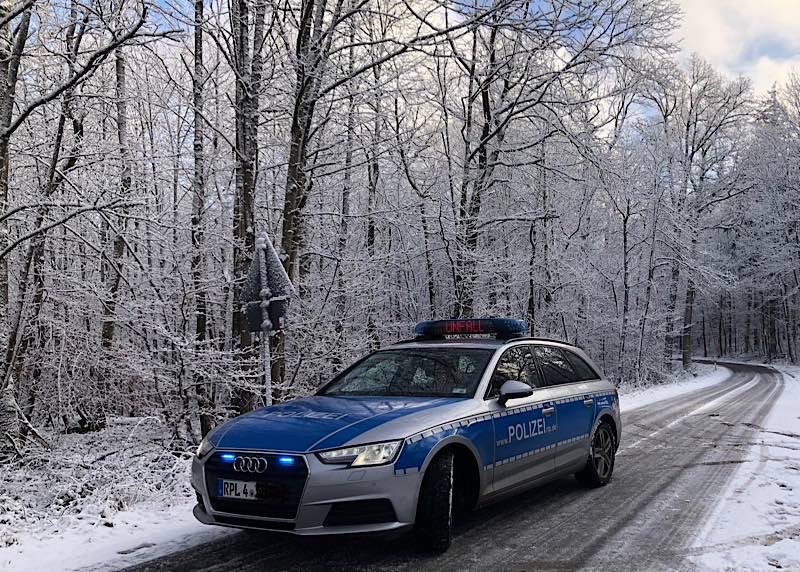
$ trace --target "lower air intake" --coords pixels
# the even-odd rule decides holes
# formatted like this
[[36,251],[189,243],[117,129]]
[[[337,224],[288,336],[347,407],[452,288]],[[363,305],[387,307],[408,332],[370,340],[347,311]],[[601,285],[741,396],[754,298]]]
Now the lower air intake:
[[324,522],[324,526],[345,526],[375,524],[397,521],[397,517],[390,499],[371,499],[366,500],[341,502],[332,504],[329,512]]
[[272,521],[265,521],[236,517],[218,516],[214,518],[217,523],[233,526],[240,527],[256,528],[265,530],[284,531],[290,531],[295,529],[295,523]]

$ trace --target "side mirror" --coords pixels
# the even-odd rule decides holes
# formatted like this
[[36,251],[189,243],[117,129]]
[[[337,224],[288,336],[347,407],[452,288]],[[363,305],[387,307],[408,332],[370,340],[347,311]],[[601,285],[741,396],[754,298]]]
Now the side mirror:
[[516,380],[509,380],[504,382],[500,389],[500,393],[499,402],[501,406],[505,406],[507,401],[511,399],[515,399],[527,397],[533,395],[533,389],[523,382]]

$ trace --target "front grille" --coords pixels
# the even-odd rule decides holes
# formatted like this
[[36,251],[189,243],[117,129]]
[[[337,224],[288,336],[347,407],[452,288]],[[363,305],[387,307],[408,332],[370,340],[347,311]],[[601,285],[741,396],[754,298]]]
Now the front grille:
[[390,499],[371,499],[364,500],[333,503],[324,522],[324,526],[341,526],[374,524],[390,522],[395,522],[397,517]]
[[[262,473],[237,472],[233,470],[233,463],[222,459],[223,453],[215,453],[205,464],[206,484],[212,510],[240,515],[270,518],[295,519],[308,473],[307,467],[302,457],[294,457],[294,465],[288,466],[279,464],[278,459],[288,456],[284,455],[247,453],[247,457],[261,457],[267,460],[267,469]],[[252,482],[256,482],[259,494],[264,496],[256,500],[242,500],[218,497],[217,479],[223,479]],[[271,528],[273,523],[268,523]]]

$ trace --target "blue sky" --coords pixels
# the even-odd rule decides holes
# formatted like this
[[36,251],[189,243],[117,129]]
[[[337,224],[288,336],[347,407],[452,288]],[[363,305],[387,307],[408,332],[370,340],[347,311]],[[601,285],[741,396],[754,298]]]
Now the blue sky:
[[678,0],[684,13],[682,26],[677,32],[686,56],[695,51],[720,70],[730,75],[744,74],[752,79],[755,90],[763,95],[775,82],[782,83],[792,70],[800,74],[800,0]]

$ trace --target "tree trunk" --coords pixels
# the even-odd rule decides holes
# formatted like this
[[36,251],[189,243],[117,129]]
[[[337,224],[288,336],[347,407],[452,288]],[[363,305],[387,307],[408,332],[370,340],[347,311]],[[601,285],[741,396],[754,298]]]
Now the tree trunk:
[[[206,77],[203,55],[204,0],[194,0],[194,55],[193,86],[194,128],[193,138],[194,168],[192,186],[193,192],[191,228],[192,257],[191,262],[191,272],[195,297],[195,355],[205,352],[207,325],[207,309],[205,288],[202,280],[204,255],[203,251],[204,245],[203,213],[205,206],[205,196],[204,111],[203,87]],[[202,371],[194,366],[194,381],[199,411],[201,437],[207,435],[213,427],[214,419],[213,412],[214,404],[209,398],[209,391]]]
[[[16,88],[21,58],[27,41],[32,10],[28,9],[21,16],[16,32],[12,38],[10,22],[0,28],[0,217],[6,214],[10,199],[9,190],[10,170],[10,143],[11,133],[7,133],[14,111]],[[3,256],[0,260],[0,311],[0,327],[6,326],[9,318],[9,279],[8,256]],[[14,4],[9,0],[0,0],[0,18],[7,18],[10,14]],[[10,240],[9,234],[5,228],[0,234],[0,252],[6,248]],[[10,371],[0,372],[0,389],[4,387]]]
[[630,201],[629,199],[626,204],[626,209],[622,217],[623,255],[623,307],[622,322],[620,336],[620,343],[618,377],[620,381],[624,379],[626,371],[625,367],[626,355],[626,344],[628,332],[629,311],[630,301],[630,287],[629,238],[629,221],[631,216]]
[[678,261],[674,260],[672,263],[666,312],[666,322],[663,359],[663,366],[666,372],[672,372],[672,356],[676,346],[677,337],[675,333],[676,326],[675,325],[676,319],[675,314],[677,306],[678,289],[680,274],[680,267]]
[[[130,153],[128,138],[127,97],[126,77],[127,73],[127,65],[122,46],[115,50],[116,105],[117,117],[117,132],[121,164],[120,181],[120,195],[126,198],[130,193],[132,181]],[[125,252],[125,244],[124,231],[126,223],[124,217],[120,217],[113,242],[112,267],[113,276],[104,305],[104,317],[101,336],[103,348],[107,350],[112,346],[115,334],[116,308],[122,277],[122,265]]]
[[[336,342],[340,349],[344,349],[344,324],[347,313],[347,295],[344,277],[346,270],[344,266],[344,257],[349,229],[350,201],[352,178],[353,149],[355,126],[355,99],[352,86],[347,85],[347,104],[346,143],[344,165],[344,178],[341,196],[341,214],[339,224],[339,234],[337,244],[337,269],[336,321],[334,327],[337,337]],[[350,47],[348,49],[348,72],[352,73],[354,66],[354,50],[353,46],[355,29],[351,22],[349,34]],[[342,366],[344,359],[343,352],[337,351],[334,355],[332,361],[334,370],[338,371]]]
[[[318,99],[322,72],[330,43],[330,37],[323,38],[323,20],[327,0],[307,0],[302,3],[297,41],[294,55],[296,60],[294,102],[290,130],[285,199],[283,212],[282,235],[282,247],[287,255],[284,263],[288,276],[296,284],[300,274],[300,249],[302,242],[302,226],[301,213],[307,201],[307,152],[313,124],[315,107]],[[341,2],[338,2],[335,15],[338,17]]]
[[[234,45],[237,66],[236,99],[236,196],[234,212],[234,274],[236,281],[233,306],[233,332],[244,377],[254,386],[256,375],[252,369],[257,353],[253,345],[246,318],[240,299],[240,290],[249,268],[255,249],[255,190],[257,173],[259,106],[263,67],[262,49],[266,8],[266,0],[258,0],[252,19],[252,41],[250,37],[251,19],[248,0],[236,0],[233,14],[234,30]],[[235,401],[240,412],[245,412],[257,407],[258,393],[241,388],[236,393]]]
[[14,395],[14,385],[9,382],[4,389],[0,389],[0,462],[4,456],[15,452],[18,448],[16,442],[20,435],[20,425],[17,410],[17,404]]
[[[381,93],[379,88],[380,82],[380,67],[376,66],[373,70],[376,85],[372,103],[374,118],[371,135],[371,150],[367,152],[367,223],[366,236],[368,263],[371,267],[374,263],[376,248],[376,218],[374,213],[377,200],[380,177],[379,146],[381,141],[382,121],[380,115]],[[367,336],[371,343],[371,348],[377,350],[381,344],[373,312],[369,311],[367,317]],[[367,293],[369,308],[375,308],[375,295],[380,283],[373,281]]]
[[703,308],[702,317],[702,331],[703,351],[703,355],[706,359],[708,356],[707,334],[706,323],[705,308]]
[[436,318],[436,292],[433,266],[430,253],[429,236],[429,231],[426,210],[425,201],[421,200],[419,206],[419,214],[421,223],[423,238],[423,244],[425,259],[428,299],[428,318]]
[[636,364],[636,381],[642,381],[642,365],[644,350],[646,328],[650,307],[655,274],[655,268],[654,264],[657,241],[656,242],[658,227],[657,223],[659,200],[653,201],[653,211],[651,221],[652,231],[650,235],[650,241],[648,258],[647,275],[644,305],[639,323],[639,335]]
[[682,337],[682,365],[685,370],[689,369],[692,363],[693,321],[693,314],[695,294],[695,286],[693,281],[690,277],[687,281],[683,320]]
[[752,299],[753,295],[751,290],[748,290],[746,296],[745,326],[744,341],[744,352],[749,355],[752,351],[752,321],[753,303]]

